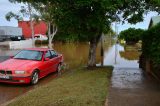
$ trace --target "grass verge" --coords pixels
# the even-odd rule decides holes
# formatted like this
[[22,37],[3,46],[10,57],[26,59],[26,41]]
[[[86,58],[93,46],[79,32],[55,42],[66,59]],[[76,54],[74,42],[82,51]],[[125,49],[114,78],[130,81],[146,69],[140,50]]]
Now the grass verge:
[[102,68],[97,68],[92,71],[93,70],[88,70],[83,68],[73,71],[66,73],[60,77],[52,81],[44,86],[37,88],[27,93],[9,104],[7,105],[10,106],[104,106],[105,102],[108,92],[108,88],[110,79],[112,72],[112,67],[104,67]]

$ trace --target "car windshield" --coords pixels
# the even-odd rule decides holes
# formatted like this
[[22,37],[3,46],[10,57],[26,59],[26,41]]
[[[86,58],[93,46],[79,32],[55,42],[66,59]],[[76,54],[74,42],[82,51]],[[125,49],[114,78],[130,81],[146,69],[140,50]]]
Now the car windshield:
[[42,59],[42,52],[38,51],[30,50],[24,50],[20,51],[16,56],[15,54],[14,59],[18,59],[27,60],[37,60],[38,61]]

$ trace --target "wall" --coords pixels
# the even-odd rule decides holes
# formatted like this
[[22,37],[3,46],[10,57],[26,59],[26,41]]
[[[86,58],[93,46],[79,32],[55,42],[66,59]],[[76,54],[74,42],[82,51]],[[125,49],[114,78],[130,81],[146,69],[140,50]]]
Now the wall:
[[[22,30],[24,38],[32,38],[32,34],[30,26],[30,21],[19,21],[18,24],[19,27],[23,29]],[[40,21],[38,22],[33,22],[34,26],[34,34],[39,34],[46,35],[47,29],[47,25],[44,21]]]
[[12,49],[21,49],[28,48],[32,48],[32,40],[31,39],[29,40],[25,40],[17,41],[13,41],[9,42],[9,48]]

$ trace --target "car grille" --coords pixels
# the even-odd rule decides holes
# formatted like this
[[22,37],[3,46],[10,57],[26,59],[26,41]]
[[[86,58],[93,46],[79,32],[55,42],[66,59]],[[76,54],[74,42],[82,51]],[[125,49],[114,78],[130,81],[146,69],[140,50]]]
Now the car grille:
[[12,71],[6,71],[6,74],[12,74]]
[[0,70],[0,74],[5,74],[5,71],[4,70]]
[[0,70],[0,74],[12,74],[12,71],[8,71],[7,69],[7,71],[3,70]]

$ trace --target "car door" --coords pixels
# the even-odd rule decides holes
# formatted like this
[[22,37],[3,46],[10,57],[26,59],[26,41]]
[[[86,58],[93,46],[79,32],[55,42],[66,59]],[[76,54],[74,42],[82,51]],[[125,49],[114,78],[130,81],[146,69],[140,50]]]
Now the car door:
[[[43,70],[44,70],[42,74],[45,75],[49,74],[51,70],[51,54],[49,50],[44,54],[43,68]],[[47,58],[50,60],[45,60]]]
[[51,68],[54,73],[57,69],[59,62],[58,54],[53,50],[50,50],[52,56],[51,60],[52,68]]

